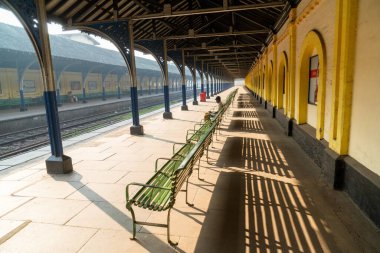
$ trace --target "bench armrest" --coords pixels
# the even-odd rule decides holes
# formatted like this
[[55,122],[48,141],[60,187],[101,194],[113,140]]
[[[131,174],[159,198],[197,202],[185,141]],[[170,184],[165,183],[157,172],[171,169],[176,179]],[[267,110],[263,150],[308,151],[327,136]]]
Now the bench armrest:
[[155,164],[155,172],[157,172],[158,162],[159,160],[174,161],[181,161],[181,159],[167,158],[157,158]]
[[[201,126],[201,127],[205,124],[203,123],[196,123],[194,126],[194,131],[198,130],[196,128],[196,126]],[[199,131],[199,128],[198,129]]]
[[186,141],[189,141],[189,137],[188,139],[189,133],[193,133],[193,135],[196,131],[192,129],[188,129],[190,130],[187,130],[186,137]]
[[185,145],[189,143],[174,143],[173,146],[173,156],[176,152],[175,151],[175,146],[178,145]]
[[134,186],[138,186],[152,188],[163,190],[172,190],[169,188],[156,186],[145,184],[133,182],[134,183],[129,183],[126,187],[126,198],[127,206],[130,199],[129,196],[129,186],[133,185]]

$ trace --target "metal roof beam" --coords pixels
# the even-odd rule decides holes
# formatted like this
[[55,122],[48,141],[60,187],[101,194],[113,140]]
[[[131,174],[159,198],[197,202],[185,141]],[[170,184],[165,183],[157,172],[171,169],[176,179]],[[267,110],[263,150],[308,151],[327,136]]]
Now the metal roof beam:
[[156,19],[167,18],[180,17],[197,15],[208,14],[214,14],[231,12],[254,10],[272,8],[284,7],[286,3],[280,2],[272,2],[270,3],[260,3],[247,5],[229,6],[220,7],[214,8],[210,8],[191,10],[178,11],[174,11],[170,13],[161,12],[161,13],[150,14],[138,16],[133,16],[129,18],[135,20]]
[[[211,57],[215,56],[232,55],[239,55],[250,54],[257,53],[260,51],[247,51],[243,52],[229,52],[221,53],[199,54],[192,54],[191,57],[194,57],[192,56],[202,57],[206,57],[210,56]],[[186,57],[190,57],[190,56],[190,55],[188,56]]]
[[[164,37],[160,38],[155,38],[158,40],[180,40],[187,39],[208,38],[220,37],[229,36],[250,35],[261,34],[265,34],[270,32],[270,30],[264,29],[260,30],[256,30],[242,31],[222,32],[216,33],[209,33],[197,34],[191,35],[193,34],[183,35],[177,35]],[[151,37],[147,38],[140,38],[135,41],[144,40],[154,40],[152,39],[154,38]]]
[[[285,6],[287,4],[280,2],[260,3],[246,5],[228,6],[221,7],[200,9],[190,10],[185,10],[173,11],[171,6],[167,5],[168,8],[164,8],[165,11],[159,13],[147,14],[140,15],[127,17],[119,17],[118,19],[119,21],[128,20],[136,20],[134,21],[142,20],[146,20],[168,18],[172,18],[188,16],[199,15],[213,14],[233,12],[254,10],[272,8],[280,8]],[[90,23],[105,22],[109,22],[114,20],[112,19],[105,19],[107,20],[88,22]],[[85,22],[73,23],[75,26],[80,25],[89,24]],[[97,5],[95,11],[99,8]]]
[[171,48],[167,50],[172,51],[174,51],[183,49],[188,51],[195,50],[213,50],[217,51],[219,49],[223,49],[227,50],[229,48],[241,48],[263,46],[265,45],[262,43],[257,43],[255,44],[232,44],[220,46],[211,46],[201,47],[203,46],[197,47],[186,47],[180,48],[182,47]]
[[[206,62],[206,61],[210,62],[211,61],[217,62],[225,60],[236,60],[236,58],[234,57],[229,57],[227,58],[216,58],[218,59],[212,58],[207,59],[201,58],[203,59],[196,59],[198,60],[202,60]],[[253,57],[240,57],[240,59],[252,59],[253,61]]]

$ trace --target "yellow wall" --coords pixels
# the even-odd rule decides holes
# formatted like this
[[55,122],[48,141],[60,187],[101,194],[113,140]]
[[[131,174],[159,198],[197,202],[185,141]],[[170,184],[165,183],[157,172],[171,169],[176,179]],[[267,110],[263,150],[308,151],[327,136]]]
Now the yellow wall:
[[[0,99],[6,99],[19,98],[20,93],[19,92],[19,82],[16,69],[2,68],[0,71],[0,80],[2,88],[2,94],[0,94]],[[28,70],[24,76],[24,80],[30,80],[35,82],[35,92],[25,92],[24,95],[27,98],[33,98],[40,97],[44,89],[42,82],[41,72],[38,70]]]
[[380,5],[379,0],[364,0],[359,1],[356,44],[353,85],[353,93],[351,123],[349,150],[349,155],[379,175],[380,175],[380,85]]
[[15,86],[15,89],[18,90],[17,75],[16,70],[12,69],[7,69],[4,68],[0,69],[0,80],[2,87],[2,94],[0,94],[0,98],[5,99],[12,98],[13,96],[12,87]]
[[82,90],[71,90],[70,83],[72,81],[79,81],[82,86],[82,77],[81,73],[73,72],[64,72],[64,73],[61,78],[61,93],[62,95],[66,95],[69,91],[72,91],[72,94],[77,95],[82,94]]
[[[359,0],[357,8],[354,2],[345,2],[345,0],[302,0],[295,12],[290,13],[290,19],[294,13],[296,17],[295,26],[295,36],[296,40],[295,51],[296,72],[295,79],[295,118],[299,118],[300,112],[299,108],[304,109],[307,116],[302,120],[315,128],[322,124],[324,130],[319,137],[316,130],[317,138],[322,138],[330,142],[329,147],[341,155],[349,155],[371,170],[380,175],[380,136],[379,132],[380,122],[380,101],[379,97],[380,89],[380,14],[380,5],[378,0]],[[300,95],[304,95],[305,89],[300,89],[301,85],[309,85],[301,82],[301,59],[305,45],[305,40],[311,32],[315,32],[320,39],[324,53],[325,87],[323,109],[320,113],[323,117],[317,117],[320,106],[307,105],[299,107],[301,104]],[[290,40],[291,24],[289,19],[276,36],[277,42],[277,58],[276,71],[279,75],[279,68],[282,63],[281,56],[284,51],[288,58],[288,64],[291,64]],[[252,70],[257,79],[262,76],[263,66],[273,58],[272,43],[268,46],[267,55],[263,55]],[[351,124],[335,118],[336,116],[332,114],[334,103],[338,98],[339,105],[338,117],[350,119]],[[335,94],[334,87],[335,80],[341,83],[342,87],[347,87],[346,93]],[[347,23],[338,17],[343,17],[349,20],[354,19],[358,12],[357,35],[352,26],[355,22]],[[285,104],[284,114],[291,117],[289,100]],[[353,71],[347,73],[336,75],[337,70],[343,71],[352,67]],[[339,129],[338,140],[332,133],[333,129]],[[286,89],[284,100],[289,98],[290,90]],[[347,58],[336,58],[341,53]],[[355,46],[355,51],[350,47],[350,43]],[[314,55],[310,48],[307,54]],[[352,103],[350,88],[352,83],[352,88]],[[345,132],[350,134],[345,140]],[[353,57],[354,65],[350,64]],[[352,40],[350,33],[356,40]]]

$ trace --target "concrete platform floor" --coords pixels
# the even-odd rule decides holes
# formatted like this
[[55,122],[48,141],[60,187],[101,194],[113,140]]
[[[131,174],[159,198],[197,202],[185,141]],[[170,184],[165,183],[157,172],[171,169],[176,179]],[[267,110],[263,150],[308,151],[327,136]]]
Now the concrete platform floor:
[[[189,105],[190,112],[183,112],[178,108],[173,109],[174,120],[164,120],[160,114],[142,120],[146,136],[129,136],[129,126],[122,127],[68,148],[65,153],[73,158],[75,172],[69,175],[59,175],[53,176],[46,174],[43,159],[37,159],[17,167],[0,172],[0,252],[222,252],[380,252],[380,231],[369,222],[343,192],[338,192],[327,188],[320,177],[320,171],[291,138],[285,136],[280,126],[252,98],[243,88],[239,88],[239,95],[223,123],[222,130],[210,152],[210,165],[202,158],[200,174],[204,181],[198,180],[196,170],[191,178],[189,193],[194,207],[187,206],[184,199],[185,193],[180,193],[171,215],[171,238],[179,243],[177,247],[168,246],[166,239],[166,228],[138,226],[137,240],[131,242],[131,215],[125,208],[125,186],[130,182],[144,182],[153,174],[155,158],[170,157],[173,142],[183,142],[187,130],[216,104],[212,101],[195,106]],[[139,220],[154,222],[165,222],[166,214],[137,209],[136,213]],[[221,97],[228,95],[228,90]]]

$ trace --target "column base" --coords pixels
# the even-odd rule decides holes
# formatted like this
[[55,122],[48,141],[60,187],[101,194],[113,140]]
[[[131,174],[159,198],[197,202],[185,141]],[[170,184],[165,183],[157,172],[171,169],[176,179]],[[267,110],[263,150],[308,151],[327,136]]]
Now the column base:
[[173,119],[172,112],[164,112],[163,114],[163,118],[166,119]]
[[343,190],[344,186],[345,172],[345,165],[344,160],[345,156],[342,156],[338,154],[334,151],[328,148],[325,149],[323,164],[322,162],[322,174],[327,183],[331,188],[331,186],[336,190]]
[[198,101],[193,101],[192,104],[194,105],[198,105]]
[[186,105],[182,105],[181,108],[182,111],[188,111],[188,106]]
[[139,125],[136,126],[134,125],[130,127],[130,134],[133,135],[144,135],[143,126]]
[[67,174],[72,172],[73,170],[72,160],[71,157],[64,155],[61,157],[51,156],[45,161],[48,175],[49,174]]
[[287,136],[293,136],[293,121],[292,119],[288,119],[288,124],[286,132]]

